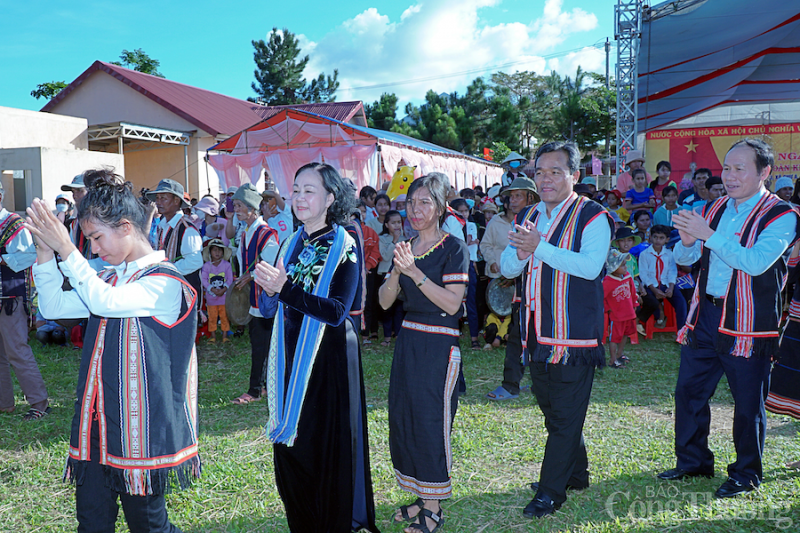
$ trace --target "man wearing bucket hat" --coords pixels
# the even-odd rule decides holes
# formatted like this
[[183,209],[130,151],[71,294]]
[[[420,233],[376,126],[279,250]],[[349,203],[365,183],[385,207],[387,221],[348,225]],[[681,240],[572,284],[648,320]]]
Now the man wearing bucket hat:
[[602,342],[604,317],[602,271],[610,246],[613,223],[608,213],[597,203],[576,195],[573,189],[580,175],[580,153],[575,143],[551,142],[540,147],[536,154],[535,169],[537,191],[543,201],[520,212],[516,217],[515,230],[509,236],[509,245],[501,255],[501,272],[507,279],[523,275],[520,314],[523,355],[529,365],[533,391],[544,417],[548,435],[535,496],[522,512],[525,517],[538,518],[554,513],[567,500],[566,487],[584,488],[589,485],[588,459],[582,433],[596,368],[605,365],[605,354]]
[[260,214],[260,205],[263,197],[252,184],[246,183],[237,189],[233,197],[233,204],[237,219],[243,222],[246,228],[241,237],[238,250],[239,278],[234,285],[236,289],[249,291],[250,299],[250,314],[253,318],[249,322],[248,327],[251,344],[251,370],[248,391],[232,401],[236,404],[242,405],[261,399],[262,391],[266,385],[265,367],[271,338],[274,317],[264,317],[259,310],[258,297],[262,288],[252,281],[252,272],[261,260],[273,266],[279,250],[278,233],[266,224]]
[[174,263],[179,271],[197,292],[198,296],[198,307],[203,306],[200,302],[202,291],[200,280],[200,270],[203,266],[202,251],[202,239],[199,232],[184,216],[181,210],[191,204],[185,200],[183,186],[171,179],[164,179],[159,182],[157,188],[146,193],[148,199],[155,202],[158,211],[161,216],[157,231],[157,239],[158,249],[165,252],[167,260]]
[[527,159],[516,152],[512,152],[500,163],[506,170],[501,179],[501,184],[504,186],[508,186],[518,177],[528,177],[521,171],[527,162]]
[[[621,192],[624,197],[627,192],[633,185],[633,180],[632,175],[633,171],[644,167],[645,163],[645,159],[640,150],[630,150],[626,155],[626,164],[628,170],[617,176],[616,189]],[[649,183],[652,181],[652,176],[646,172],[646,182]]]
[[[506,200],[507,207],[503,215],[494,217],[488,225],[480,246],[481,252],[486,262],[486,273],[491,278],[502,278],[500,270],[501,254],[509,243],[509,232],[513,231],[514,217],[528,206],[536,204],[539,200],[535,182],[531,179],[521,175],[515,179],[511,185],[503,190],[501,194]],[[514,279],[516,291],[512,306],[511,320],[506,348],[502,383],[494,390],[486,395],[489,399],[499,401],[515,399],[519,397],[521,381],[524,369],[521,363],[522,350],[519,320],[520,294],[522,294],[521,275]]]

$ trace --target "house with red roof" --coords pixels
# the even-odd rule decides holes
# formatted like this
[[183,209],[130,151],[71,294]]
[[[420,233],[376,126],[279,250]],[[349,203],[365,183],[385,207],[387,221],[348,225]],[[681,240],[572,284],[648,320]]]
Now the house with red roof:
[[88,123],[88,149],[124,155],[124,169],[117,170],[138,187],[153,188],[161,179],[170,178],[182,183],[191,197],[199,198],[207,193],[216,194],[218,182],[215,171],[205,161],[206,150],[221,141],[279,113],[287,107],[306,111],[358,126],[366,126],[368,121],[361,101],[305,104],[289,106],[265,106],[100,61],[96,61],[42,108],[42,112],[85,118]]

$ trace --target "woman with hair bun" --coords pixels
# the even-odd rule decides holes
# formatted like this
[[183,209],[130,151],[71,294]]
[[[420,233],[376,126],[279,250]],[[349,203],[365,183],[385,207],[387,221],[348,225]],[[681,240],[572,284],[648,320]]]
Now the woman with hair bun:
[[270,303],[277,306],[267,367],[267,395],[269,406],[268,436],[274,444],[273,455],[276,483],[285,508],[289,528],[293,533],[318,532],[346,533],[363,529],[377,533],[369,463],[365,397],[360,357],[359,324],[350,313],[360,281],[361,273],[355,242],[345,229],[356,203],[354,191],[331,165],[312,163],[298,169],[293,185],[292,208],[302,226],[283,243],[275,266],[263,261],[256,266],[254,281],[264,289],[259,304],[266,312]]
[[[164,496],[173,484],[183,488],[200,475],[197,435],[197,364],[194,341],[197,320],[194,310],[197,295],[172,263],[165,261],[164,251],[154,252],[148,240],[151,212],[133,193],[131,184],[109,170],[88,170],[83,177],[88,192],[78,206],[78,221],[95,254],[113,266],[97,274],[74,246],[67,231],[42,200],[33,199],[26,225],[37,241],[37,263],[33,269],[42,314],[48,319],[89,317],[81,363],[65,478],[75,483],[78,531],[114,531],[120,499],[130,532],[179,531],[168,519]],[[63,273],[67,276],[74,290],[62,291]],[[57,267],[54,255],[56,251],[64,261]]]

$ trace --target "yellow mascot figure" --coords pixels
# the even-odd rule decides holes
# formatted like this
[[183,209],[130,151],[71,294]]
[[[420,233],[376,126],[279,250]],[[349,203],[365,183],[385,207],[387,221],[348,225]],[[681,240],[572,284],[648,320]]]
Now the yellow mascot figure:
[[400,194],[407,194],[409,188],[414,179],[414,171],[416,167],[408,166],[401,166],[394,174],[390,183],[387,193],[391,200],[395,200]]

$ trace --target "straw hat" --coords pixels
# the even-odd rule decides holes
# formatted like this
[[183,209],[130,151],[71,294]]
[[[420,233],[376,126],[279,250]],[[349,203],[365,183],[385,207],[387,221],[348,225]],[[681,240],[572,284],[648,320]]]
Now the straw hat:
[[626,155],[626,164],[629,164],[633,162],[638,161],[645,163],[645,158],[640,150],[630,150]]
[[207,242],[202,251],[202,255],[204,262],[211,262],[210,253],[210,249],[212,246],[220,248],[223,250],[223,258],[225,261],[229,261],[232,254],[232,250],[228,247],[223,244],[222,240],[215,238]]

